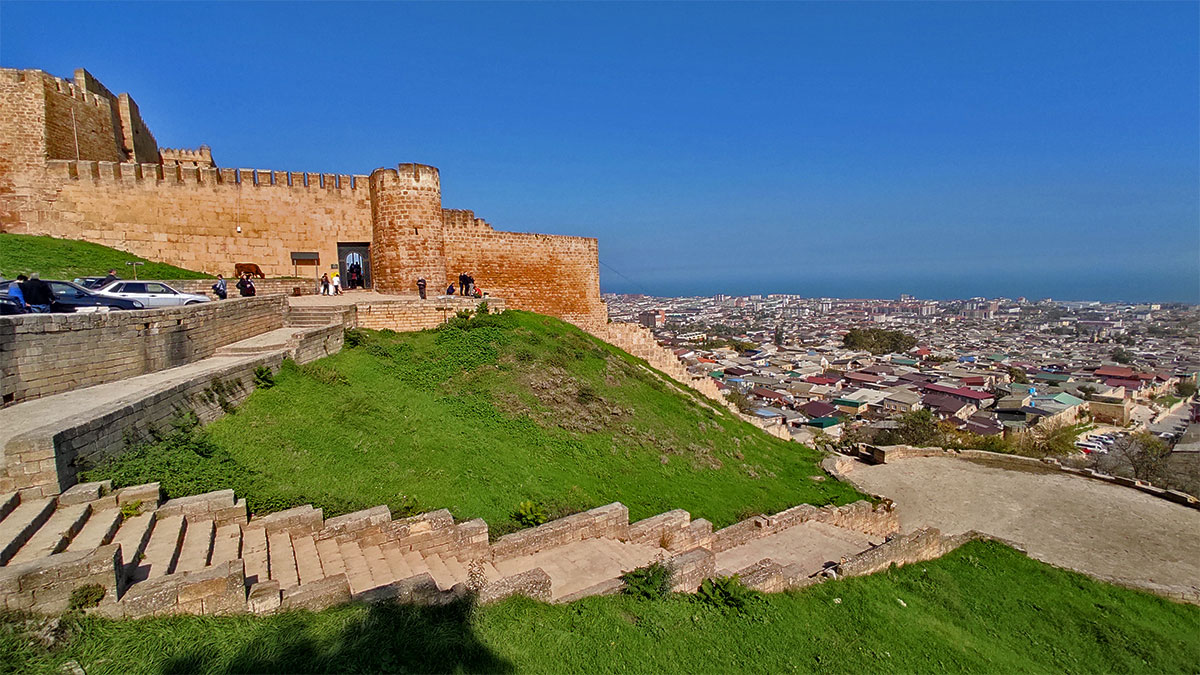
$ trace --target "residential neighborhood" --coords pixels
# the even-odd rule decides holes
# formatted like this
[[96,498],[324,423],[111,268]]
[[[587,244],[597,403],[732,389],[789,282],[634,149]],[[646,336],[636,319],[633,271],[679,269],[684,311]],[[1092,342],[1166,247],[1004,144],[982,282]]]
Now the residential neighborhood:
[[[721,389],[762,427],[785,426],[795,439],[808,442],[816,431],[835,438],[855,428],[884,428],[898,416],[922,410],[962,431],[984,437],[1028,430],[1043,425],[1073,425],[1088,422],[1090,428],[1144,429],[1187,404],[1200,372],[1200,310],[1191,305],[1125,304],[1016,299],[920,300],[906,295],[897,300],[841,300],[776,295],[667,298],[638,295],[606,296],[611,320],[644,324],[694,374],[713,378]],[[898,352],[847,347],[847,333],[853,331],[908,339],[914,346]],[[1179,440],[1183,431],[1175,428],[1156,432],[1169,444]]]

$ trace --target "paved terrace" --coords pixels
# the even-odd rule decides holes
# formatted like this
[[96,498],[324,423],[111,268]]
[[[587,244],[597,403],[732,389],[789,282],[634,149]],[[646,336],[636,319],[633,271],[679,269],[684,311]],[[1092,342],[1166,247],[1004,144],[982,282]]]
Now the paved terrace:
[[855,464],[847,477],[860,489],[895,499],[903,533],[933,526],[949,534],[976,530],[1022,544],[1033,558],[1103,578],[1200,589],[1200,511],[1130,488],[1051,470],[1031,471],[998,468],[954,457],[906,458],[878,465]]

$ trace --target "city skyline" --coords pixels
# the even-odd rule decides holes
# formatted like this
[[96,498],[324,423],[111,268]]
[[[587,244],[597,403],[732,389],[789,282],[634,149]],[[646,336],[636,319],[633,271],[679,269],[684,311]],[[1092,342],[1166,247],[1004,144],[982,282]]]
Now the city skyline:
[[[93,5],[5,3],[0,34],[4,67],[42,68],[63,77],[83,65],[120,91],[136,92],[143,115],[167,148],[210,144],[220,166],[355,173],[405,160],[442,167],[446,207],[467,206],[503,229],[599,237],[603,291],[671,294],[787,292],[836,297],[1048,296],[1073,300],[1200,302],[1200,131],[1196,4],[1119,4],[697,5],[299,5],[281,15],[277,5]],[[107,34],[184,30],[209,46],[184,50],[164,39],[131,53],[112,49]],[[48,36],[36,27],[75,22],[93,29]],[[504,39],[519,28],[526,40]]]

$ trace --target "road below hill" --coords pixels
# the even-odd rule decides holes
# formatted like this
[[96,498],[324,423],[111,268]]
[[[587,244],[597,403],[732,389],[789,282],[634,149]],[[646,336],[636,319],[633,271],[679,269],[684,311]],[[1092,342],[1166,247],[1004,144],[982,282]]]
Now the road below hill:
[[1036,559],[1098,577],[1142,585],[1150,584],[1200,592],[1200,512],[1133,489],[1054,471],[1028,471],[999,468],[964,459],[940,457],[906,459],[881,465],[856,464],[847,477],[860,489],[889,497],[897,503],[902,531],[909,532],[924,527],[935,527],[950,534],[976,530],[1019,543]]

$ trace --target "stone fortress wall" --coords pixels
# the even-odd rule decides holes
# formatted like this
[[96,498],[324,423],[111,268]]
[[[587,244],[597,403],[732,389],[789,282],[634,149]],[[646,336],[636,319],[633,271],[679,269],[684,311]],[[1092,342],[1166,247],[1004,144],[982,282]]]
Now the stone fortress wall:
[[[370,177],[254,169],[215,168],[210,150],[160,149],[128,94],[114,95],[84,69],[76,71],[73,83],[37,70],[0,70],[0,231],[88,240],[155,260],[209,273],[231,274],[236,262],[256,262],[270,277],[294,274],[291,252],[318,252],[323,272],[338,260],[337,243],[371,243],[372,276],[378,291],[415,295],[417,278],[424,275],[431,290],[457,279],[458,273],[469,272],[490,295],[507,298],[510,307],[553,315],[593,329],[607,320],[599,289],[597,240],[589,238],[499,232],[469,211],[442,209],[438,169],[413,163],[374,171]],[[302,277],[313,276],[309,267],[298,269]]]

